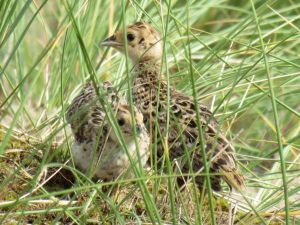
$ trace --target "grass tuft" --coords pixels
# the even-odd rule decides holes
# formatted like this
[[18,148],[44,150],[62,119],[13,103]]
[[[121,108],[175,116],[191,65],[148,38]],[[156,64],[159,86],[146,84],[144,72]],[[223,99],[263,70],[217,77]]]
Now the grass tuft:
[[[62,1],[0,0],[0,224],[48,224],[52,223],[93,224],[101,223],[114,224],[139,223],[178,224],[300,224],[300,172],[300,115],[299,110],[300,80],[299,39],[300,5],[297,1],[262,0],[240,1],[236,0],[220,1],[152,1],[148,0],[136,1],[84,1],[66,0]],[[87,80],[92,80],[94,85],[105,80],[111,81],[120,91],[120,97],[131,96],[130,72],[132,67],[127,58],[113,50],[100,47],[99,43],[114,31],[138,20],[144,20],[152,23],[163,35],[165,43],[162,69],[169,85],[173,86],[209,107],[220,123],[224,132],[235,147],[240,166],[246,178],[246,190],[241,193],[230,193],[225,184],[223,193],[213,193],[207,178],[206,192],[198,192],[192,179],[182,191],[175,181],[182,174],[172,171],[173,164],[166,158],[166,170],[158,169],[155,158],[151,159],[154,167],[143,172],[135,168],[136,178],[111,182],[95,182],[74,168],[71,162],[70,147],[73,140],[64,116],[67,107]],[[200,174],[209,178],[207,169]],[[116,129],[114,118],[110,118]],[[193,178],[195,174],[187,174]]]

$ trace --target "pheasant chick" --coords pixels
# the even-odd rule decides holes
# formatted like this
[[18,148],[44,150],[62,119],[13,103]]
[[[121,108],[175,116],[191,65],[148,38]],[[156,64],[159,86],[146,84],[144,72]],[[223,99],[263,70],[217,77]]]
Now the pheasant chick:
[[[129,105],[118,105],[116,112],[116,119],[125,143],[128,152],[128,155],[124,146],[120,142],[118,136],[109,123],[104,124],[98,141],[94,140],[86,140],[81,142],[75,141],[72,147],[72,154],[75,166],[84,173],[88,174],[90,171],[94,178],[107,181],[116,179],[122,175],[124,175],[128,178],[133,176],[132,165],[128,156],[129,155],[133,164],[138,167],[139,166],[144,167],[145,166],[149,156],[148,145],[149,147],[149,137],[146,129],[143,123],[143,115],[134,107],[134,121],[133,121]],[[135,141],[135,132],[136,136],[137,144]]]

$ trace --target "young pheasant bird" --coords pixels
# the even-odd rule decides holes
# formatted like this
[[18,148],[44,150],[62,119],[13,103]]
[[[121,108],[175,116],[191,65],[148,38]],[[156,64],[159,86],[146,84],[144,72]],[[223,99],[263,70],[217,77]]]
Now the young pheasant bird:
[[[158,127],[157,150],[158,157],[162,157],[167,151],[171,160],[177,160],[180,165],[182,173],[194,172],[195,173],[203,171],[203,158],[201,152],[201,146],[197,124],[196,111],[196,106],[199,110],[201,119],[199,121],[203,129],[205,143],[205,149],[210,169],[210,180],[213,189],[217,191],[221,190],[221,179],[225,180],[229,186],[238,189],[242,188],[244,184],[243,176],[238,172],[233,148],[223,134],[220,131],[218,123],[207,108],[199,103],[195,105],[193,98],[172,88],[168,89],[166,82],[161,79],[161,71],[162,43],[159,33],[149,24],[142,22],[138,22],[127,27],[125,31],[118,31],[113,35],[102,42],[102,46],[110,46],[123,53],[125,52],[125,44],[127,44],[128,55],[134,64],[133,77],[133,94],[135,104],[144,115],[144,122],[150,134],[153,143],[156,123]],[[196,176],[195,181],[201,189],[205,180],[204,176]],[[169,128],[167,135],[167,108],[169,106]],[[163,136],[167,136],[167,144],[163,140]],[[188,178],[185,176],[181,182]]]
[[[117,135],[108,121],[107,116],[98,100],[98,97],[93,86],[89,83],[85,86],[81,92],[73,101],[67,111],[66,117],[71,126],[75,138],[75,142],[72,146],[72,154],[75,166],[84,173],[88,174],[90,171],[94,178],[101,179],[106,181],[113,180],[121,176],[133,177],[132,162],[137,166],[145,166],[149,156],[149,136],[143,122],[143,116],[135,107],[133,119],[131,113],[129,104],[120,103],[116,93],[109,82],[105,82],[102,87],[105,92],[104,94],[107,98],[107,103],[111,105],[126,146],[129,154],[126,153],[126,149],[121,145]],[[137,145],[135,141],[136,137]]]

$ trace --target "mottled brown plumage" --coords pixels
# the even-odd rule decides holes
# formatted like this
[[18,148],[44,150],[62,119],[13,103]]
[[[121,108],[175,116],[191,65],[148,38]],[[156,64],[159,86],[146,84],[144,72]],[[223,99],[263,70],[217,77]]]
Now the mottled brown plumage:
[[[71,128],[76,141],[80,143],[89,139],[94,139],[98,131],[99,133],[99,126],[103,124],[105,116],[105,112],[102,105],[100,103],[97,94],[91,82],[85,84],[78,96],[75,97],[70,105],[67,110],[66,117],[67,122],[71,125]],[[111,83],[106,81],[98,87],[102,95],[102,99],[113,108],[115,108],[120,101],[115,89],[113,87]]]
[[[119,127],[125,143],[126,147],[121,144],[117,134],[111,125],[103,108],[99,101],[98,97],[93,86],[89,83],[85,85],[81,92],[73,101],[67,111],[66,119],[71,125],[75,140],[71,150],[75,166],[83,172],[87,174],[92,174],[96,179],[112,180],[126,174],[126,177],[131,177],[133,174],[132,165],[145,167],[149,154],[149,136],[143,122],[143,116],[134,106],[133,121],[131,113],[130,106],[124,102],[119,102],[119,98],[109,82],[105,82],[102,86],[102,98],[108,100],[106,101],[112,108],[113,114]],[[126,154],[126,148],[128,151]]]
[[[179,161],[182,173],[187,173],[191,172],[189,168],[189,160],[192,165],[192,172],[197,173],[203,171],[203,159],[202,155],[196,116],[196,106],[199,110],[201,119],[199,121],[203,129],[206,155],[209,162],[209,166],[211,174],[211,183],[214,190],[221,190],[221,177],[225,180],[229,186],[238,189],[244,186],[244,180],[242,175],[238,172],[233,148],[227,139],[220,131],[219,124],[210,111],[204,106],[198,103],[195,105],[193,98],[182,93],[171,87],[169,91],[170,95],[169,102],[167,97],[168,89],[166,82],[162,80],[160,63],[162,52],[162,45],[159,33],[153,27],[146,23],[140,22],[127,27],[126,31],[128,55],[135,65],[133,75],[134,76],[133,89],[134,102],[144,116],[144,121],[154,142],[154,133],[156,124],[158,124],[158,134],[157,153],[159,157],[163,156],[164,152],[168,152],[170,159]],[[122,52],[125,52],[124,31],[117,31],[114,35],[104,41],[102,45],[111,46]],[[201,188],[204,182],[204,176],[196,176],[195,180]],[[170,117],[168,134],[166,134],[168,105],[169,105]],[[164,144],[163,137],[167,136],[167,146]]]

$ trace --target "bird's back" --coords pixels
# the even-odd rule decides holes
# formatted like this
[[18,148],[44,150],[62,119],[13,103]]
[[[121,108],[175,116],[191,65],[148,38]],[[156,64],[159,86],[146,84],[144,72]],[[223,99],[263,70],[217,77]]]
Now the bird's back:
[[[195,103],[191,97],[172,88],[168,91],[167,85],[164,81],[158,80],[159,74],[159,69],[148,65],[140,65],[140,69],[135,71],[137,77],[134,82],[134,97],[136,105],[144,115],[144,121],[150,133],[154,134],[156,124],[158,124],[159,129],[157,148],[158,156],[163,156],[166,147],[161,139],[167,133],[167,112],[169,111],[168,138],[168,150],[171,160],[181,161],[181,173],[198,172],[203,172],[203,158],[201,152],[201,145],[196,111],[199,110],[199,118],[203,133],[205,151],[210,168],[210,172],[216,174],[211,177],[212,188],[215,190],[221,190],[221,177],[227,182],[230,187],[238,188],[243,186],[243,178],[237,170],[236,162],[233,148],[220,130],[218,122],[207,108],[199,103]],[[202,187],[204,180],[204,176],[198,176],[195,181]],[[192,166],[190,171],[190,161]],[[170,95],[168,100],[167,93]],[[152,139],[154,140],[153,134]]]
[[[99,127],[103,125],[103,129],[105,129],[104,123],[105,113],[102,105],[99,100],[98,96],[92,84],[90,82],[85,84],[79,95],[75,97],[70,105],[67,110],[66,117],[67,122],[71,125],[72,132],[77,142],[81,142],[89,140],[95,139],[95,135],[100,132]],[[100,86],[98,87],[102,94],[101,96],[105,102],[109,104],[114,108],[118,104],[119,99],[115,90],[110,82],[105,82]]]

